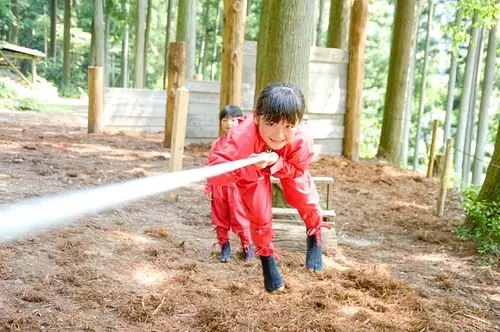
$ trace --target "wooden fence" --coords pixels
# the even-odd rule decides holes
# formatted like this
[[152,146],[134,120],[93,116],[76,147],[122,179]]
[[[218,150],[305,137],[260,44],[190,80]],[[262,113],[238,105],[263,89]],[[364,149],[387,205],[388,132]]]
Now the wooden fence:
[[[340,155],[342,151],[342,143],[344,131],[344,120],[346,104],[347,70],[348,53],[341,50],[312,47],[311,51],[309,95],[307,99],[308,105],[308,124],[314,135],[316,153]],[[118,88],[104,88],[104,105],[103,126],[106,131],[144,131],[153,132],[164,131],[166,96],[165,90],[126,89]],[[213,141],[218,135],[218,121],[220,82],[186,80],[186,88],[190,91],[187,123],[186,144]],[[252,110],[254,97],[256,42],[245,42],[243,73],[242,110],[247,111]]]

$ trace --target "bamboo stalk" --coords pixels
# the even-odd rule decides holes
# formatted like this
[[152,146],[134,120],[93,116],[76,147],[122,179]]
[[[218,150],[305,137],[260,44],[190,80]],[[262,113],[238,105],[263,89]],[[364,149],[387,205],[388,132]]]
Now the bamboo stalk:
[[439,120],[435,119],[437,120],[434,120],[432,138],[430,153],[428,167],[427,172],[427,176],[428,178],[432,177],[435,155],[435,147],[437,132],[437,130],[439,126]]
[[445,204],[448,184],[449,176],[449,172],[451,164],[451,154],[452,138],[447,140],[446,148],[445,161],[442,178],[441,179],[441,184],[439,200],[438,207],[437,215],[440,217],[444,216]]

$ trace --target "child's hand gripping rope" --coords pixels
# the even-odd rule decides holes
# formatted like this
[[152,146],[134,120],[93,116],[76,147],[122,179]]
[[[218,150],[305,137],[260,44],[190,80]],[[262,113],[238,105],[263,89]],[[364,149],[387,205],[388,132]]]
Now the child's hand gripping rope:
[[264,156],[268,159],[267,160],[256,162],[258,163],[253,164],[253,166],[257,169],[262,169],[273,165],[278,161],[279,157],[279,155],[275,152],[271,151],[270,153],[266,151],[259,154],[253,153],[249,157]]

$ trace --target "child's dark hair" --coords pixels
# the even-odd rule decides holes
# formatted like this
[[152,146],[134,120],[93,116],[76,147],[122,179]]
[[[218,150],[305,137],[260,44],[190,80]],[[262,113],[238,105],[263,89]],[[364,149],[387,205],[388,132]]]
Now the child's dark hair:
[[278,123],[285,121],[291,124],[295,124],[301,121],[303,118],[305,110],[305,99],[301,91],[295,85],[286,83],[272,83],[262,90],[259,96],[255,109],[257,116],[262,117],[266,121]]
[[231,105],[227,105],[220,111],[219,116],[219,123],[223,119],[228,116],[230,116],[233,118],[239,117],[243,116],[241,109],[237,106]]

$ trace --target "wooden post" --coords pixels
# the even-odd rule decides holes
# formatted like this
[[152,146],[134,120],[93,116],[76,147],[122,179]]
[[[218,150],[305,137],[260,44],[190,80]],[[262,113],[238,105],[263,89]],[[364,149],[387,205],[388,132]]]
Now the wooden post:
[[[229,104],[239,106],[241,105],[243,61],[243,53],[244,31],[246,4],[246,0],[224,0],[223,31],[223,42],[221,60],[221,66],[220,109]],[[220,126],[219,128],[219,136],[221,133]]]
[[449,172],[451,164],[451,159],[452,155],[451,152],[452,142],[452,138],[447,140],[446,148],[445,161],[441,182],[440,194],[439,199],[437,212],[437,216],[441,217],[444,216],[445,203],[446,199],[447,188],[449,179]]
[[427,176],[428,178],[432,177],[433,168],[434,164],[435,152],[435,147],[437,132],[439,124],[439,120],[435,119],[437,120],[434,120],[432,138],[431,146],[430,150],[429,161],[427,172]]
[[103,125],[102,126],[103,103],[103,67],[88,67],[88,133],[102,133]]
[[368,0],[354,0],[352,6],[351,11],[348,46],[349,54],[348,74],[347,95],[345,121],[345,129],[343,147],[343,155],[347,158],[355,161],[359,160],[360,123],[362,102],[362,96],[364,73],[365,48],[366,40],[366,29],[368,10]]
[[35,84],[36,82],[37,71],[36,70],[36,62],[37,62],[36,58],[33,58],[31,62],[32,66],[32,83]]
[[[169,173],[174,172],[181,171],[182,167],[184,148],[187,123],[187,118],[189,99],[189,91],[183,86],[176,90],[175,101],[175,110],[173,122],[173,128],[170,152],[170,155],[168,171]],[[165,200],[168,202],[177,201],[178,197],[178,189],[173,191],[169,191],[165,196]]]
[[164,147],[171,147],[173,124],[174,120],[175,98],[177,89],[185,85],[186,55],[186,42],[181,41],[179,42],[173,42],[169,44],[168,59],[168,79],[167,94],[166,109],[165,130]]
[[182,170],[182,164],[186,131],[187,119],[189,96],[189,91],[184,86],[177,89],[175,96],[175,110],[173,122],[173,127],[170,156],[168,172],[174,172]]

